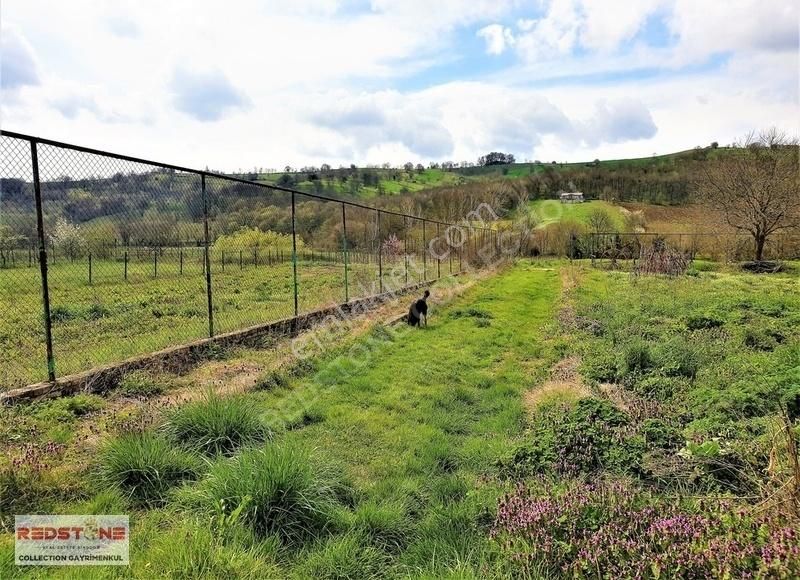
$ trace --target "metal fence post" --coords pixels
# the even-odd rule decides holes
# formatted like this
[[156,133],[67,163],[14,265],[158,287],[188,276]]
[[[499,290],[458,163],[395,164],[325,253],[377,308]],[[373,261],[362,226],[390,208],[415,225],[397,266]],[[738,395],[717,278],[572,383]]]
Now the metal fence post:
[[206,176],[204,172],[201,175],[201,186],[203,206],[204,232],[204,265],[206,280],[207,306],[209,329],[209,337],[214,337],[213,306],[212,283],[209,242],[210,244],[209,236],[208,205],[206,187]]
[[[441,256],[438,252],[438,249],[437,251],[437,279],[441,279]],[[437,220],[436,226],[436,230],[437,242],[439,241],[440,233],[440,225],[438,221]]]
[[47,254],[44,229],[41,188],[38,159],[38,149],[36,140],[30,140],[36,211],[37,223],[37,234],[39,246],[39,260],[42,288],[43,310],[45,329],[48,378],[50,382],[56,381],[55,362],[53,353],[52,326],[50,307]]
[[377,209],[377,228],[378,250],[379,283],[379,293],[383,292],[382,265],[382,251],[381,228],[381,211]]
[[423,282],[427,282],[427,259],[426,261],[427,256],[426,251],[427,251],[426,230],[426,221],[427,220],[423,219],[423,277]]
[[342,214],[343,236],[343,249],[344,271],[345,297],[345,303],[349,302],[348,266],[348,257],[347,234],[346,211],[346,205],[342,202]]
[[405,278],[405,285],[408,286],[408,233],[407,216],[403,215],[404,227],[404,256]]
[[293,275],[294,303],[294,314],[296,318],[299,314],[298,299],[298,289],[297,266],[296,228],[296,207],[295,192],[292,190],[291,197],[291,213],[292,235],[292,253]]

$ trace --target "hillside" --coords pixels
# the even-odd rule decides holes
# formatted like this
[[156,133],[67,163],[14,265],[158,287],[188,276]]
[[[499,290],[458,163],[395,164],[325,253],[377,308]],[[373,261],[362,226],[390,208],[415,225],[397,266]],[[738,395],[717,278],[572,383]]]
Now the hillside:
[[405,169],[397,168],[316,168],[282,173],[249,173],[241,176],[273,185],[281,185],[319,194],[346,195],[365,199],[411,193],[439,187],[455,186],[470,182],[502,179],[522,183],[538,196],[551,197],[559,190],[577,189],[583,191],[589,198],[671,204],[683,204],[689,199],[688,179],[697,164],[731,152],[728,148],[701,148],[664,155],[629,159],[601,160],[574,163],[540,162],[501,165],[443,168],[438,167]]

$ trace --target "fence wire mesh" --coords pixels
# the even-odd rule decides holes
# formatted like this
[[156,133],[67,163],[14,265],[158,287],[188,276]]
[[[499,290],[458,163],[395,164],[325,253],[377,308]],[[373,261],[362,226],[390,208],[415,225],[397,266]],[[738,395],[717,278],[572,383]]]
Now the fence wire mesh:
[[448,224],[227,176],[168,165],[17,134],[2,133],[0,145],[0,390],[15,388],[199,339],[287,318],[354,299],[370,297],[479,266],[478,230],[470,226],[458,228],[474,244],[452,245],[445,234]]

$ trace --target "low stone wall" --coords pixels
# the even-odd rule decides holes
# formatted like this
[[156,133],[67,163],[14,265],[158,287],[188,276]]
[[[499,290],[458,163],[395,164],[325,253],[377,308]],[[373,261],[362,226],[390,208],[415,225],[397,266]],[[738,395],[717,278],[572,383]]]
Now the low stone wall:
[[125,375],[135,370],[154,369],[172,372],[184,372],[201,362],[214,356],[216,349],[240,346],[260,346],[266,337],[285,337],[294,336],[331,317],[339,318],[369,312],[395,297],[412,292],[433,283],[425,282],[406,287],[396,292],[389,292],[357,300],[294,317],[258,325],[173,347],[99,367],[80,373],[61,377],[53,382],[43,382],[0,393],[0,405],[12,405],[26,401],[63,396],[79,392],[101,393],[116,387]]

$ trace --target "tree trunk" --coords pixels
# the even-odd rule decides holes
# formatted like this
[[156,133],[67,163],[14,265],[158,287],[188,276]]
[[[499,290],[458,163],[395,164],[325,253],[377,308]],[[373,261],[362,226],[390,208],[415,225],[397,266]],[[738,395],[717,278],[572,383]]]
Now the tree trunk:
[[762,234],[755,235],[755,261],[763,261],[763,256],[764,247],[766,240],[766,236]]

